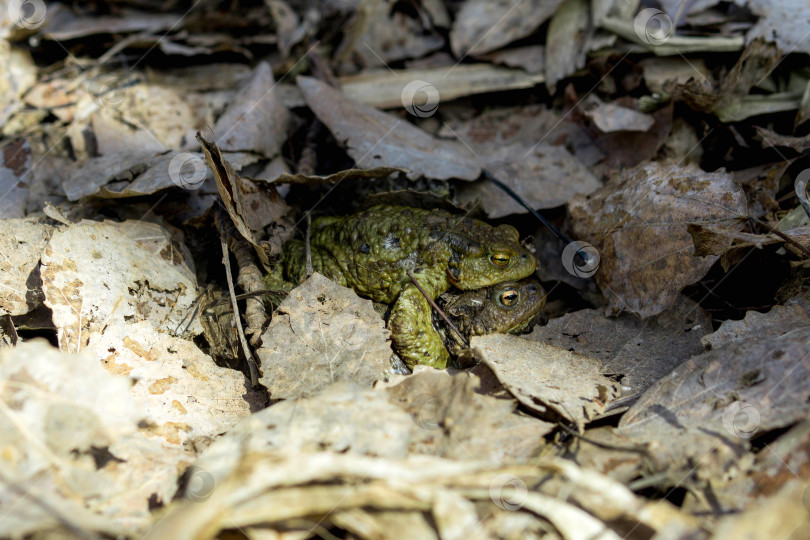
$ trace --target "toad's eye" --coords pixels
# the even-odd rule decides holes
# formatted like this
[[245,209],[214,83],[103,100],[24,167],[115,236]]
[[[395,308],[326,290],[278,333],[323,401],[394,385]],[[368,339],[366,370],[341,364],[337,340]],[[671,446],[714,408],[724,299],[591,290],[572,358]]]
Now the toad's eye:
[[499,299],[500,303],[505,306],[508,307],[515,305],[518,302],[519,296],[518,292],[514,289],[507,289],[500,293]]
[[498,267],[505,267],[509,264],[510,258],[509,254],[501,253],[496,253],[492,255],[491,254],[490,259],[493,264]]

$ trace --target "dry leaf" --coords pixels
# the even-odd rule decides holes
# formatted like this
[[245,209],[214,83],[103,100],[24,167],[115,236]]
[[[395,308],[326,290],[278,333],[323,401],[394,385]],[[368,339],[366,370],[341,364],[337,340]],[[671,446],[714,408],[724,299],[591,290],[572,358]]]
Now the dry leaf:
[[728,172],[707,173],[694,166],[680,167],[671,163],[648,163],[615,176],[602,188],[588,197],[576,196],[568,203],[575,238],[590,243],[598,250],[601,264],[594,278],[609,300],[609,306],[614,312],[628,311],[647,317],[660,313],[673,304],[682,288],[701,279],[716,260],[716,256],[697,257],[692,255],[693,243],[687,228],[688,223],[706,223],[738,230],[740,217],[745,215],[745,197]]
[[[196,278],[191,267],[191,257],[183,246],[173,242],[168,232],[156,224],[139,221],[127,221],[122,223],[84,221],[54,232],[42,255],[41,273],[46,305],[53,310],[53,321],[57,328],[60,349],[74,353],[85,348],[91,332],[103,332],[107,324],[130,323],[147,320],[158,330],[175,331],[190,309],[196,295]],[[199,324],[192,325],[192,332],[198,333]]]
[[437,179],[455,178],[472,180],[480,176],[480,169],[475,163],[472,155],[460,145],[447,141],[438,140],[406,121],[370,107],[353,102],[331,87],[313,78],[299,77],[297,81],[308,105],[322,122],[328,127],[337,140],[345,144],[348,154],[355,160],[358,168],[371,168],[381,166],[406,168],[410,170],[409,178],[415,179],[421,176]]
[[585,423],[604,411],[606,405],[621,394],[619,385],[599,373],[601,366],[599,360],[546,344],[529,341],[512,335],[492,334],[487,336],[475,337],[471,340],[471,347],[480,350],[484,362],[493,372],[498,379],[522,404],[543,417],[554,420],[561,418],[574,423],[580,430]]
[[768,313],[762,313],[755,311],[748,311],[744,319],[740,320],[725,320],[715,332],[701,338],[701,343],[708,349],[716,349],[732,342],[739,342],[751,339],[775,338],[803,327],[810,326],[810,315],[801,307],[797,304],[784,305],[775,305]]
[[[422,366],[400,383],[387,389],[389,399],[410,414],[418,428],[412,436],[410,453],[422,453],[457,459],[482,460],[493,462],[522,462],[537,454],[544,445],[543,437],[553,429],[554,425],[516,412],[517,402],[510,397],[485,367],[474,370],[481,376],[472,373],[460,372],[452,373]],[[486,386],[496,387],[487,391]]]
[[567,77],[585,65],[586,53],[585,43],[588,37],[590,22],[590,5],[586,0],[568,0],[560,5],[549,24],[546,40],[546,83],[550,93],[555,93],[557,82]]
[[[531,207],[536,209],[551,208],[563,205],[575,194],[590,194],[602,185],[582,163],[562,146],[540,144],[528,149],[520,144],[502,146],[493,153],[478,157],[479,163],[499,180],[511,188]],[[463,206],[478,200],[490,219],[496,219],[512,214],[522,214],[528,211],[488,179],[457,186],[456,201]]]
[[108,327],[104,333],[91,333],[87,349],[95,354],[107,371],[117,375],[126,375],[132,381],[128,391],[135,399],[144,413],[142,421],[149,424],[142,431],[171,445],[199,449],[203,448],[215,437],[235,425],[238,421],[264,406],[266,400],[262,393],[250,390],[244,376],[236,370],[217,366],[212,358],[202,352],[190,341],[159,332],[147,321],[135,323],[119,323]]
[[384,323],[374,309],[371,301],[359,297],[350,289],[343,287],[316,273],[289,294],[273,315],[273,319],[262,337],[262,345],[257,351],[263,374],[261,382],[268,390],[272,399],[290,399],[313,393],[337,381],[351,381],[368,388],[390,366],[389,359],[392,353]]
[[39,273],[35,272],[40,260],[40,256],[54,228],[31,218],[27,219],[7,219],[0,221],[0,272],[0,310],[12,315],[23,315],[41,304],[42,298],[40,287]]
[[693,355],[703,353],[701,338],[712,330],[710,317],[695,303],[681,297],[675,307],[653,318],[643,321],[631,315],[625,315],[615,318],[606,318],[602,310],[590,309],[567,314],[552,320],[545,326],[537,326],[528,338],[601,360],[603,374],[622,374],[621,385],[625,394],[639,393],[667,374],[682,361]]
[[650,444],[651,469],[668,472],[664,482],[677,482],[685,471],[699,463],[701,475],[710,476],[724,469],[739,458],[756,435],[788,426],[806,416],[810,410],[810,390],[805,383],[810,374],[806,360],[810,352],[810,327],[803,327],[781,336],[727,343],[722,347],[691,358],[674,369],[672,373],[649,388],[622,418],[619,425],[620,433]]
[[275,83],[271,68],[265,61],[257,65],[251,78],[246,81],[236,94],[226,110],[219,118],[213,129],[216,138],[215,142],[223,151],[256,152],[268,158],[276,156],[287,137],[287,132],[290,122],[290,114],[274,93]]
[[467,55],[476,55],[485,53],[527,36],[553,15],[563,0],[527,0],[520,2],[511,2],[507,0],[466,0],[457,15],[450,34],[451,45],[454,53],[459,59]]
[[747,33],[746,40],[750,42],[760,37],[776,43],[784,53],[801,53],[810,54],[810,41],[807,34],[807,22],[810,18],[810,7],[805,0],[734,0],[735,4],[748,6],[759,18],[756,24]]
[[418,81],[426,83],[434,88],[440,101],[447,102],[460,97],[491,92],[530,88],[544,81],[543,75],[528,75],[520,70],[502,68],[480,63],[417,69],[368,71],[340,78],[342,93],[351,100],[380,108],[398,108],[403,106],[403,92],[406,81]]

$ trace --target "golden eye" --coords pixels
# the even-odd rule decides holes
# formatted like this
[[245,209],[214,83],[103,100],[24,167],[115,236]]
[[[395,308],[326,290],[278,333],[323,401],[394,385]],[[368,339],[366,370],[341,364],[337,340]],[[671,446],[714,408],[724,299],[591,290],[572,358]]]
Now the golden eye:
[[510,255],[503,253],[496,253],[490,256],[491,262],[496,266],[500,267],[504,267],[508,265],[510,260]]
[[507,289],[500,294],[499,299],[500,303],[505,306],[509,307],[514,305],[518,302],[519,296],[518,292],[514,289]]

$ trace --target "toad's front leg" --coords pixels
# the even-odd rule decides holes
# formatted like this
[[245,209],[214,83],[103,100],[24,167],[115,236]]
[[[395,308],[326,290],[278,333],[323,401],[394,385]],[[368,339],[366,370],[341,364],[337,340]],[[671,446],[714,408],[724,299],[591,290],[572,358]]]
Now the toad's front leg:
[[[446,368],[449,355],[440,336],[432,325],[432,318],[431,307],[429,303],[415,285],[409,284],[403,288],[392,309],[388,324],[394,344],[396,350],[408,367],[412,368],[417,364],[423,364],[438,368]],[[428,294],[434,293],[430,287],[424,287]],[[420,285],[425,282],[420,279]]]

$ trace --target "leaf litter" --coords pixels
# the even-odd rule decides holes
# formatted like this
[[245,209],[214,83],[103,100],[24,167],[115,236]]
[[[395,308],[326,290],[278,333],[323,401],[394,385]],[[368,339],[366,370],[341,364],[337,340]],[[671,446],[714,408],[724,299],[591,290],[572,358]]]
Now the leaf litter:
[[[648,538],[806,537],[810,524],[807,406],[808,280],[808,95],[806,5],[766,0],[675,2],[506,2],[491,0],[405,4],[386,0],[246,3],[155,7],[137,0],[93,3],[78,9],[55,3],[3,3],[0,36],[0,440],[0,537],[225,538],[238,530],[247,537],[465,538],[469,537]],[[389,310],[317,274],[263,299],[261,273],[278,267],[285,241],[310,237],[313,217],[352,213],[377,202],[438,209],[515,226],[537,257],[547,307],[528,335],[479,335],[461,356],[475,366],[441,371],[419,365],[409,374],[394,355],[386,322]],[[487,178],[491,174],[562,233],[550,230]],[[220,246],[228,245],[236,294],[231,300]],[[246,361],[261,359],[261,385],[251,387]]]

